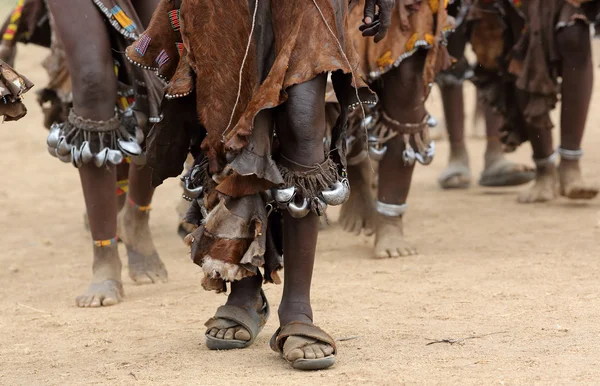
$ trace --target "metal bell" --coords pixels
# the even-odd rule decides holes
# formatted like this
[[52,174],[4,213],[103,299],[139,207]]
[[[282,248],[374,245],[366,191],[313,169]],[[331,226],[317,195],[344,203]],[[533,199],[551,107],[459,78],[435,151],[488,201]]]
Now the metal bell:
[[431,141],[426,151],[425,155],[419,154],[421,153],[416,153],[416,157],[417,161],[423,165],[428,165],[433,161],[435,154],[435,145],[434,141]]
[[118,165],[122,163],[124,158],[122,153],[120,151],[112,149],[108,149],[108,162],[115,165]]
[[54,124],[51,129],[49,134],[47,138],[47,145],[50,147],[55,148],[57,147],[60,135],[60,128],[58,125]]
[[117,141],[119,148],[127,155],[128,155],[132,157],[138,156],[142,154],[142,149],[140,145],[132,138],[129,139],[131,140],[124,140],[118,137]]
[[427,125],[431,128],[433,128],[437,126],[438,125],[438,121],[437,120],[434,116],[430,115],[427,120]]
[[53,156],[53,157],[57,157],[56,148],[48,146],[47,149],[49,154]]
[[327,208],[327,204],[320,198],[318,197],[314,197],[313,200],[313,208],[312,208],[315,214],[319,216],[323,216],[325,213]]
[[108,159],[108,153],[109,149],[108,148],[104,148],[93,157],[93,161],[95,166],[99,168],[105,166]]
[[415,162],[417,155],[414,150],[410,145],[406,145],[406,147],[402,154],[403,160],[405,165],[410,166],[412,166]]
[[80,151],[74,146],[72,147],[71,148],[71,161],[74,167],[79,168],[82,164]]
[[85,164],[89,163],[94,157],[94,155],[90,149],[90,145],[88,141],[84,141],[80,147],[80,151],[81,161]]
[[370,146],[369,149],[369,154],[371,159],[378,162],[382,160],[387,150],[387,146],[383,146],[379,148],[375,146]]
[[62,161],[66,163],[70,163],[72,160],[71,154],[70,152],[65,155],[62,155],[57,152],[57,157]]
[[301,203],[302,204],[298,205],[293,201],[289,202],[287,205],[289,214],[294,218],[304,218],[310,211],[310,206],[309,201],[305,198],[303,198]]
[[343,204],[349,198],[350,192],[349,184],[347,179],[343,179],[342,181],[336,181],[332,188],[329,190],[322,191],[321,194],[324,202],[329,205],[335,206]]
[[286,204],[291,202],[295,196],[296,194],[296,188],[293,186],[288,188],[282,189],[274,189],[273,193],[273,197],[277,203],[282,204]]
[[59,139],[57,147],[57,152],[59,156],[63,156],[70,155],[71,151],[71,145],[69,145],[67,141],[65,136],[60,136]]
[[203,190],[203,186],[193,187],[191,186],[191,182],[189,179],[184,181],[184,194],[189,197],[193,199],[197,198],[202,194]]

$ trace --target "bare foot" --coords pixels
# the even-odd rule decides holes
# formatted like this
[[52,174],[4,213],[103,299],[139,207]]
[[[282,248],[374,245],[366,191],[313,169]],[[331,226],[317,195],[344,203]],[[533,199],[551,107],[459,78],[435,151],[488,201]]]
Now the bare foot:
[[520,194],[518,198],[518,202],[523,203],[533,203],[546,202],[554,199],[557,197],[558,185],[558,179],[556,166],[552,164],[537,168],[536,175],[535,184],[527,191]]
[[138,284],[145,284],[168,281],[168,273],[155,248],[149,227],[149,212],[140,210],[128,203],[119,214],[119,237],[127,247],[129,275],[132,280]]
[[372,194],[371,187],[372,172],[369,166],[369,160],[367,159],[358,165],[348,166],[348,173],[351,189],[351,193],[347,202],[342,206],[339,221],[342,227],[346,231],[358,235],[364,230],[365,235],[371,235],[374,229],[373,218],[375,211],[375,206]]
[[587,185],[582,179],[579,161],[575,160],[571,160],[561,159],[558,169],[560,184],[560,194],[571,199],[593,199],[598,193],[598,188]]
[[86,291],[75,299],[78,307],[95,307],[115,305],[120,302],[124,295],[123,288],[121,281],[121,271],[122,265],[118,254],[117,243],[109,246],[101,247],[94,246],[93,278],[92,282]]
[[379,259],[415,255],[418,253],[416,248],[406,243],[404,239],[403,226],[403,217],[389,217],[376,213],[376,220],[375,258]]
[[438,179],[439,185],[444,189],[465,189],[469,187],[471,183],[471,173],[470,171],[468,154],[465,146],[463,145],[451,146],[451,152],[448,166],[443,171]]

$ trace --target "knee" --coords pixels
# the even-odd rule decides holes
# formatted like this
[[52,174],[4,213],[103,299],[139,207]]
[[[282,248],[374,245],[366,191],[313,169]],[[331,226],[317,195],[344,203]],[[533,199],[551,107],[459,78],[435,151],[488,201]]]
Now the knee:
[[577,22],[573,25],[560,29],[557,33],[556,39],[558,48],[563,60],[568,61],[571,63],[583,65],[585,63],[591,60],[591,47],[589,27],[585,23]]
[[77,101],[77,104],[81,106],[92,107],[107,103],[114,105],[116,94],[116,78],[111,69],[102,68],[101,66],[86,66],[72,73],[73,89],[74,97]]

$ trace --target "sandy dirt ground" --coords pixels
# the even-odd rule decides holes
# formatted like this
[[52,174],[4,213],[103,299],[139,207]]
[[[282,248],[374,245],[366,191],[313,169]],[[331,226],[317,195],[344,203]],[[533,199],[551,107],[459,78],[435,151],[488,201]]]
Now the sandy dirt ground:
[[[162,285],[135,286],[124,271],[126,298],[123,304],[108,308],[78,309],[73,300],[86,287],[91,276],[91,242],[83,226],[84,206],[76,170],[47,155],[41,115],[33,94],[27,96],[31,112],[22,122],[0,125],[0,385],[127,384],[283,385],[412,384],[535,384],[596,383],[600,374],[596,359],[600,357],[599,239],[600,233],[600,201],[574,202],[563,199],[547,204],[524,206],[516,203],[517,188],[491,190],[474,187],[467,191],[441,191],[435,182],[447,159],[448,145],[441,140],[435,162],[429,167],[418,167],[410,200],[407,227],[408,238],[420,248],[420,256],[379,261],[371,260],[373,238],[348,236],[334,223],[339,211],[330,211],[334,224],[320,234],[313,292],[315,322],[337,338],[354,338],[339,342],[338,363],[330,370],[312,373],[295,371],[268,348],[268,341],[278,324],[273,316],[251,349],[229,352],[211,352],[203,345],[204,322],[226,298],[200,289],[200,268],[191,263],[188,252],[175,232],[177,221],[175,209],[180,193],[177,181],[170,180],[156,192],[151,224],[156,244],[169,271],[170,283]],[[585,144],[585,178],[599,184],[600,156],[599,109],[592,107]],[[46,77],[39,64],[45,52],[30,46],[21,49],[17,67],[38,85],[43,85]],[[484,144],[481,140],[469,140],[474,175],[481,173]],[[265,291],[276,310],[282,286],[268,285]],[[530,145],[525,145],[511,158],[530,163]],[[438,95],[431,96],[430,109],[443,122]],[[428,345],[432,340],[468,338],[456,344],[441,343]],[[600,87],[596,87],[593,106],[600,102]],[[473,89],[468,87],[469,105],[473,105]]]

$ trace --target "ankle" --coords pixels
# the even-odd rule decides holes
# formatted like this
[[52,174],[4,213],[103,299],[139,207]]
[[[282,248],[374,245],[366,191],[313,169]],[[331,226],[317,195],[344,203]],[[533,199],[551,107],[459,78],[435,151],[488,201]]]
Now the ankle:
[[312,308],[309,301],[288,301],[282,299],[278,311],[280,322],[282,326],[294,321],[300,321],[310,323],[313,321],[313,317]]
[[114,280],[120,282],[121,280],[121,274],[122,264],[119,256],[117,243],[115,243],[103,246],[94,245],[93,250],[93,254],[94,254],[92,270],[93,272],[94,282],[100,282],[106,280]]

